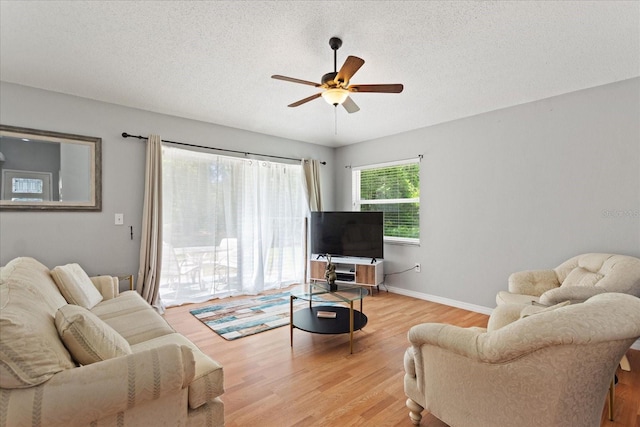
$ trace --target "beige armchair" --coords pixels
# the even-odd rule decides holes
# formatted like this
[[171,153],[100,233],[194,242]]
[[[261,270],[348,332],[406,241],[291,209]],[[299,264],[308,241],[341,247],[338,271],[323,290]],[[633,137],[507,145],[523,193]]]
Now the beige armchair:
[[495,298],[498,305],[507,303],[526,304],[537,302],[549,306],[565,301],[582,302],[595,295],[607,292],[625,293],[640,297],[640,259],[634,257],[621,255],[596,253],[590,253],[576,256],[566,261],[554,269],[523,271],[512,274],[509,278],[508,291],[500,291]]
[[592,297],[584,303],[544,309],[490,331],[483,328],[462,328],[450,325],[429,323],[413,326],[407,334],[411,345],[406,351],[404,361],[405,370],[404,387],[411,420],[418,426],[425,409],[449,425],[471,427],[501,426],[536,427],[578,427],[599,426],[607,392],[620,358],[640,335],[640,299],[627,294],[607,293]]

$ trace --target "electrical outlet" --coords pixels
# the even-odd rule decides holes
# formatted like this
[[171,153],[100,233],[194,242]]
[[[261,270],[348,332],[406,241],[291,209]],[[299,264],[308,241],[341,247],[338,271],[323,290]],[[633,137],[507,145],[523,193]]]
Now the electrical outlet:
[[419,263],[415,263],[415,267],[414,268],[416,273],[420,273],[421,271],[421,264]]

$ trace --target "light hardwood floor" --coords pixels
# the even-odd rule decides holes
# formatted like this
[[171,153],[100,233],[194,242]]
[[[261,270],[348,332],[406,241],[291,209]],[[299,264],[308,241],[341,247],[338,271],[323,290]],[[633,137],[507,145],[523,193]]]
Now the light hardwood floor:
[[[262,427],[307,426],[341,427],[358,425],[367,426],[412,426],[408,416],[403,389],[403,354],[408,345],[406,334],[411,325],[427,322],[449,323],[464,327],[475,326],[486,326],[488,316],[396,294],[382,292],[364,300],[364,311],[370,320],[364,329],[354,334],[354,354],[349,354],[348,335],[320,335],[294,330],[293,349],[289,344],[289,327],[283,327],[233,341],[226,341],[210,330],[188,312],[192,309],[210,304],[205,303],[169,308],[164,315],[167,320],[178,332],[183,333],[205,352],[224,366],[225,384],[224,400],[226,427],[258,426]],[[606,415],[608,405],[604,402],[602,427],[640,427],[640,351],[629,350],[628,354],[632,369],[631,373],[618,370],[619,383],[616,388],[615,421],[609,422]],[[426,412],[420,426],[427,427],[447,427],[443,423]]]

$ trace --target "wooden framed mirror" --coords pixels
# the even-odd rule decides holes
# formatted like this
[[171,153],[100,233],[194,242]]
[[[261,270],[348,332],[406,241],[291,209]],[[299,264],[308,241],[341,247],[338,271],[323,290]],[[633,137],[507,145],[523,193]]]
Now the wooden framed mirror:
[[101,211],[101,138],[24,128],[4,125],[0,125],[0,210],[60,210]]

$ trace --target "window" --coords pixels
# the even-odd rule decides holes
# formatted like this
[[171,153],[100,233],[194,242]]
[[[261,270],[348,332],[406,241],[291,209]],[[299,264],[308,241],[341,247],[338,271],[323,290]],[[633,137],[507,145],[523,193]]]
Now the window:
[[5,169],[2,172],[0,196],[1,200],[9,200],[13,202],[48,202],[52,200],[52,173],[48,172],[28,171]]
[[419,159],[354,168],[352,174],[354,211],[384,211],[384,234],[386,242],[408,243],[415,244],[419,243],[419,209],[420,203],[419,172]]
[[12,178],[12,193],[35,193],[39,194],[43,193],[43,179],[21,178]]
[[165,144],[163,148],[163,253],[160,284],[160,297],[167,306],[208,300],[214,297],[241,294],[255,294],[265,290],[276,289],[304,281],[305,251],[304,219],[308,210],[302,184],[302,165],[288,164],[231,157],[179,148]]

